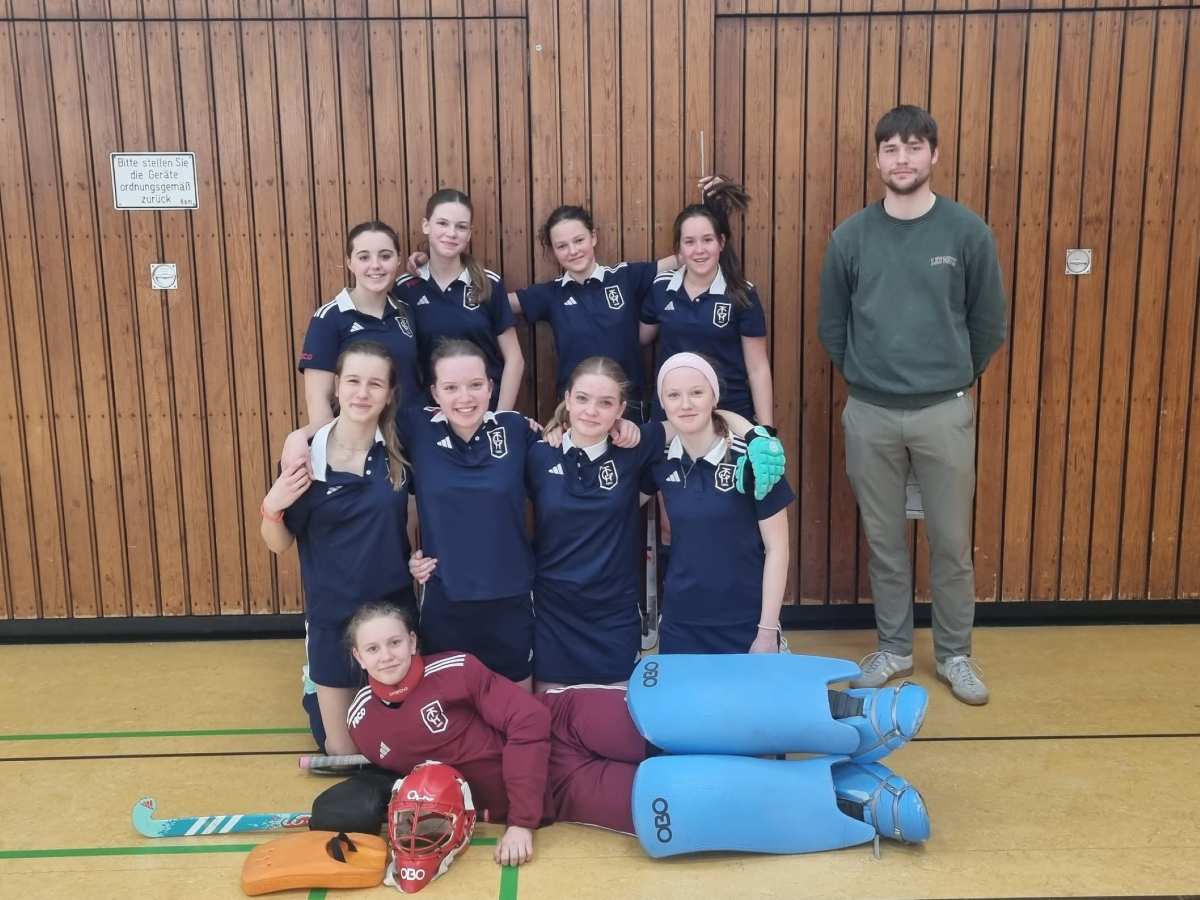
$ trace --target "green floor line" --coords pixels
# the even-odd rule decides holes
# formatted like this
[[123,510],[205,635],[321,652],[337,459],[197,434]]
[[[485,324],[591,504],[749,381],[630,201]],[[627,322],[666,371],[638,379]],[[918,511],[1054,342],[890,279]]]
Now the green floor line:
[[[66,858],[116,856],[135,856],[249,852],[260,845],[253,843],[249,844],[173,845],[160,846],[68,848],[21,850],[0,850],[0,860]],[[503,866],[501,872],[499,900],[517,900],[517,867]],[[478,837],[471,840],[471,845],[494,846],[499,842],[496,837]],[[326,900],[327,889],[312,889],[307,896],[307,900]]]
[[501,873],[501,877],[499,895],[499,900],[516,900],[517,896],[518,880],[518,868],[515,866],[503,866]]
[[51,740],[77,740],[100,739],[181,737],[273,735],[285,735],[308,734],[309,728],[248,728],[181,730],[90,732],[76,733],[4,734],[0,734],[0,742]]
[[25,850],[8,850],[0,851],[0,860],[82,857],[156,855],[218,853],[249,852],[259,845],[252,844],[221,844],[190,846],[173,845],[159,846],[71,848]]
[[[259,845],[256,843],[244,844],[174,845],[123,847],[64,848],[21,850],[0,850],[0,860],[11,859],[60,858],[73,857],[108,856],[158,855],[201,853],[249,852]],[[493,837],[478,837],[472,839],[471,845],[490,846],[497,844],[498,839]]]

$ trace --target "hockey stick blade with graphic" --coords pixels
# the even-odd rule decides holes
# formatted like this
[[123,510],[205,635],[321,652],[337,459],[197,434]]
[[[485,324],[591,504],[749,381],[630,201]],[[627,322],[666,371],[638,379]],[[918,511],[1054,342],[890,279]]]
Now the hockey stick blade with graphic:
[[134,804],[132,811],[132,822],[137,831],[145,837],[154,838],[256,832],[306,828],[310,818],[309,813],[256,813],[153,819],[157,806],[156,799],[145,796]]
[[300,769],[311,774],[343,774],[352,772],[370,765],[369,760],[363,755],[343,755],[327,756],[312,754],[310,755],[301,755],[298,760]]

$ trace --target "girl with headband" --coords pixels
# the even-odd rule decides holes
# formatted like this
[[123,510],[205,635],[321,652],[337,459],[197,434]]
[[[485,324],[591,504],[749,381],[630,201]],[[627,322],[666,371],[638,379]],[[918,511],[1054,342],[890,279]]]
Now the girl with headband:
[[795,496],[783,478],[760,497],[739,493],[737,487],[746,454],[745,442],[731,435],[723,420],[714,414],[722,395],[717,373],[708,361],[695,353],[679,353],[664,360],[657,377],[658,399],[676,435],[643,479],[642,493],[660,492],[674,527],[671,564],[666,576],[659,649],[663,653],[714,653],[777,652],[780,645],[779,615],[787,577],[789,554],[787,510]]

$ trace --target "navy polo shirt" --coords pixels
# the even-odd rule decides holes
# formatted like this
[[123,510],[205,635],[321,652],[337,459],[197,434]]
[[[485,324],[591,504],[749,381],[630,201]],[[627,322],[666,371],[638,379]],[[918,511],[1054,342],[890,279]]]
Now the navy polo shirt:
[[548,321],[553,332],[557,354],[556,395],[561,398],[565,391],[570,374],[583,359],[597,355],[610,357],[621,365],[632,384],[631,398],[640,400],[643,395],[644,375],[639,337],[639,326],[643,304],[649,294],[657,269],[657,263],[621,263],[614,267],[597,266],[581,284],[565,272],[561,277],[517,291],[523,314],[529,322]]
[[398,279],[393,293],[407,304],[415,320],[420,364],[427,385],[434,383],[428,364],[434,347],[440,338],[464,338],[472,341],[484,351],[488,376],[494,381],[494,395],[498,390],[504,361],[496,338],[514,325],[514,318],[501,277],[497,273],[484,269],[491,288],[491,294],[486,303],[479,303],[470,284],[470,276],[466,268],[444,293],[425,265],[418,275],[405,274]]
[[387,347],[395,363],[401,406],[423,402],[424,392],[418,356],[418,345],[410,311],[404,303],[390,296],[382,319],[363,313],[356,308],[348,290],[343,289],[335,299],[317,309],[309,324],[298,366],[301,371],[310,368],[334,373],[339,355],[348,344],[358,340],[374,340]]
[[327,463],[327,442],[337,418],[317,431],[310,443],[310,460],[314,476],[309,488],[284,513],[284,524],[297,540],[308,621],[319,625],[338,626],[365,602],[412,586],[408,569],[407,511],[411,476],[399,491],[393,489],[389,476],[389,463],[382,435],[377,429],[375,443],[367,455],[363,476],[331,469]]
[[671,559],[665,582],[664,616],[685,625],[738,625],[759,621],[765,551],[758,524],[788,506],[795,498],[785,479],[781,479],[761,502],[736,491],[734,473],[737,457],[745,452],[744,444],[736,438],[727,454],[721,440],[703,458],[691,460],[677,436],[649,469],[642,487],[644,493],[662,492],[672,527]]
[[[764,337],[766,333],[765,317],[760,300],[752,285],[748,289],[749,307],[743,308],[726,295],[726,281],[719,270],[708,290],[694,299],[689,297],[683,287],[685,269],[662,274],[654,280],[651,296],[643,310],[643,322],[660,325],[655,372],[666,358],[681,352],[698,353],[710,359],[715,365],[722,384],[720,407],[754,420],[754,413],[741,337]],[[655,392],[654,413],[657,418],[663,418],[662,408]]]
[[526,532],[526,493],[524,479],[526,456],[537,438],[524,416],[514,412],[487,413],[480,427],[470,441],[462,441],[436,407],[404,409],[396,419],[408,457],[412,463],[424,554],[439,559],[433,578],[439,580],[448,598],[455,601],[478,601],[509,597],[530,592],[533,576],[533,557]]
[[574,447],[568,431],[560,449],[540,441],[531,449],[526,466],[526,476],[535,512],[535,546],[538,581],[546,580],[593,604],[611,605],[638,593],[640,572],[638,562],[641,545],[639,498],[643,470],[649,462],[663,455],[664,429],[658,422],[642,426],[642,439],[635,448],[617,448],[607,441],[585,449]]

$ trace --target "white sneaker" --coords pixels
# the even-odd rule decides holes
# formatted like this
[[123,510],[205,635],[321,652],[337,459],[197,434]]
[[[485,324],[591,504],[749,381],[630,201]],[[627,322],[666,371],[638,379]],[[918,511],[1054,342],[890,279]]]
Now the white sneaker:
[[949,658],[942,662],[937,663],[936,672],[938,679],[948,684],[954,696],[963,702],[972,705],[985,705],[989,700],[989,691],[981,677],[981,667],[972,657],[960,655]]
[[879,650],[871,653],[864,657],[860,663],[861,675],[850,681],[851,688],[876,688],[881,687],[894,677],[911,675],[913,671],[913,655],[901,656],[887,651]]

